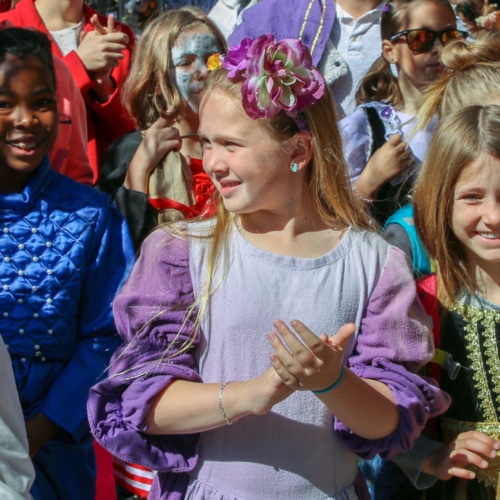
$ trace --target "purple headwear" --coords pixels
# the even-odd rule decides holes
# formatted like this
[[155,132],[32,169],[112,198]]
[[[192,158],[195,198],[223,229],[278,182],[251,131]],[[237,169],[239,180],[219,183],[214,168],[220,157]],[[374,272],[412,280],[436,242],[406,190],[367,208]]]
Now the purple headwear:
[[304,110],[316,102],[323,96],[325,88],[324,80],[320,73],[313,67],[309,49],[301,41],[294,39],[286,39],[277,42],[273,34],[266,34],[254,39],[246,38],[242,40],[240,45],[232,47],[222,61],[222,66],[228,70],[228,78],[234,82],[243,82],[242,89],[242,101],[245,112],[253,119],[274,117],[279,111],[284,111],[293,118],[298,118],[298,113]]

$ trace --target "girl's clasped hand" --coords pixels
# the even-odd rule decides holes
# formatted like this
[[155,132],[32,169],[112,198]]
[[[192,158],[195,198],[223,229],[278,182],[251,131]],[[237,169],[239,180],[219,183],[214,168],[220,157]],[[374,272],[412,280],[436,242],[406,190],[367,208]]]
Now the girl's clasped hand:
[[342,375],[343,370],[342,361],[345,349],[355,330],[355,324],[346,324],[330,339],[325,333],[318,337],[305,325],[297,320],[293,320],[290,324],[295,331],[297,335],[282,321],[275,321],[274,326],[279,334],[273,332],[268,335],[269,340],[275,351],[270,358],[272,365],[285,384],[295,390],[302,390],[322,391],[329,388],[337,382]]

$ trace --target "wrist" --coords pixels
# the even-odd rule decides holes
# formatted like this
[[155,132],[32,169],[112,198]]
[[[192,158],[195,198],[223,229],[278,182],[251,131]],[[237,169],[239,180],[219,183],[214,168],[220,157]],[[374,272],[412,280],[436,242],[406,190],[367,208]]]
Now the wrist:
[[431,450],[423,459],[421,465],[421,472],[435,476],[442,480],[447,480],[452,476],[447,471],[449,465],[449,455],[450,451],[447,444],[441,444]]
[[132,159],[127,170],[124,182],[124,186],[128,189],[149,194],[149,181],[151,174],[158,163],[151,164],[150,158],[141,154],[142,150],[140,148]]
[[311,392],[317,395],[325,394],[332,391],[333,390],[341,383],[344,377],[345,372],[345,368],[343,364],[342,363],[340,372],[336,380],[329,386],[323,389],[319,390],[311,390]]
[[233,425],[234,421],[229,419],[226,413],[222,403],[222,398],[223,392],[226,386],[232,382],[229,382],[231,381],[222,383],[219,389],[217,397],[218,404],[219,410],[221,414],[222,417],[228,426]]
[[360,193],[359,192],[355,184],[352,188],[352,193],[354,194],[355,198],[363,202],[364,203],[369,205],[373,203],[373,198],[369,197],[365,197]]
[[245,382],[229,381],[220,383],[216,398],[220,419],[224,426],[229,426],[234,424],[240,419],[253,413],[245,405],[245,395],[247,394],[245,390]]
[[95,78],[91,76],[92,80],[96,83],[92,89],[92,91],[96,100],[101,103],[108,101],[115,91],[116,87],[114,80],[109,76],[102,78]]
[[362,197],[372,199],[372,200],[376,198],[379,191],[385,181],[377,175],[367,166],[363,171],[357,180],[353,185],[353,189],[355,189]]

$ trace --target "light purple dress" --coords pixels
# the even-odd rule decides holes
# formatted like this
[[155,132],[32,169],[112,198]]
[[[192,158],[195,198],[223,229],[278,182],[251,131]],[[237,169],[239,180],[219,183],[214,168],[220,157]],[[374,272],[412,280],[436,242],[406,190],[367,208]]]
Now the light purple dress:
[[339,122],[339,126],[343,140],[344,154],[352,184],[356,182],[365,168],[371,155],[374,138],[366,112],[366,108],[374,108],[383,123],[385,130],[385,139],[388,140],[393,134],[400,134],[408,143],[413,155],[414,163],[410,170],[403,173],[390,181],[394,185],[398,185],[408,179],[413,182],[420,170],[425,157],[437,123],[437,117],[434,117],[430,123],[425,129],[414,132],[416,121],[415,116],[409,115],[397,110],[389,104],[375,101],[358,106],[354,111]]
[[[201,292],[204,283],[210,243],[206,238],[175,239],[160,228],[146,240],[134,271],[114,303],[115,319],[125,343],[113,359],[109,378],[90,390],[89,416],[94,435],[102,445],[123,460],[140,463],[158,471],[151,498],[181,498],[188,482],[186,498],[245,499],[357,499],[356,480],[358,473],[356,452],[367,458],[379,453],[386,457],[408,449],[430,416],[445,411],[449,400],[436,387],[412,373],[433,356],[428,320],[417,298],[413,279],[404,254],[372,233],[349,230],[335,249],[320,258],[305,259],[273,254],[253,246],[233,227],[230,234],[228,267],[218,266],[214,281],[216,288],[202,322],[202,331],[193,350],[179,355],[179,343],[191,333],[193,314],[185,321],[186,310]],[[310,392],[295,392],[266,415],[245,417],[233,425],[190,436],[147,436],[144,418],[155,396],[175,378],[213,382],[250,379],[267,370],[272,350],[266,337],[275,319],[300,319],[315,332],[333,334],[341,325],[353,321],[359,329],[346,354],[346,365],[359,375],[389,384],[401,410],[400,425],[393,435],[372,442],[355,435],[331,415],[323,404]],[[205,234],[211,221],[189,225],[191,233]],[[181,338],[171,342],[181,329]]]

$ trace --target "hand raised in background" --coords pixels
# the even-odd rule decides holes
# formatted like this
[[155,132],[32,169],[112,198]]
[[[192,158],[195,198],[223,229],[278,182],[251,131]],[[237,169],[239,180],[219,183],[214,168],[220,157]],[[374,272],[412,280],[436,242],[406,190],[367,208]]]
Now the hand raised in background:
[[106,27],[102,26],[96,13],[94,14],[89,21],[95,29],[88,32],[82,33],[77,51],[77,53],[91,78],[97,85],[95,90],[100,100],[106,98],[114,91],[115,85],[111,77],[112,70],[119,65],[119,61],[124,58],[123,52],[127,47],[130,38],[115,25],[114,15],[110,14],[107,19],[108,23]]

